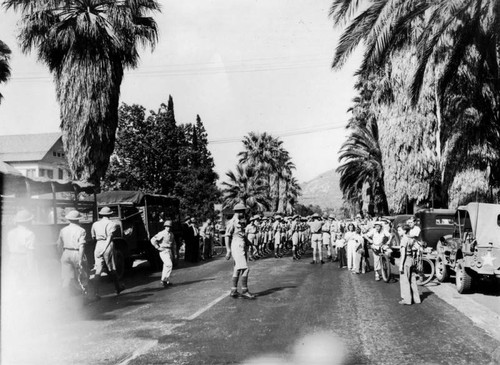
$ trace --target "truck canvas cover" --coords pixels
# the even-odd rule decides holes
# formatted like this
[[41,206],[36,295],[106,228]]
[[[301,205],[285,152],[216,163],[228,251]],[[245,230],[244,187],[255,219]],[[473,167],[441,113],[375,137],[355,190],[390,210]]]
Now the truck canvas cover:
[[176,198],[161,195],[153,194],[146,194],[142,192],[138,191],[110,191],[97,194],[97,203],[101,206],[105,205],[122,204],[128,204],[137,206],[152,205],[170,205],[178,203]]
[[476,239],[479,245],[487,244],[492,242],[494,246],[500,247],[500,228],[499,224],[500,212],[500,205],[483,203],[470,203],[466,206],[459,207],[459,210],[466,210],[469,215],[473,232]]

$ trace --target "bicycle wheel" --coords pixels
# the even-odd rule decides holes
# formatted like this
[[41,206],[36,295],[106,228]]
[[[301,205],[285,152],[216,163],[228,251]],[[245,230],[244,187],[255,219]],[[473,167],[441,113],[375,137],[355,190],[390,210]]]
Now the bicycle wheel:
[[428,283],[433,279],[435,271],[435,266],[431,259],[426,258],[422,258],[421,270],[417,271],[417,285],[421,285],[420,286],[424,285]]
[[381,255],[381,265],[382,279],[387,283],[390,281],[391,277],[391,265],[390,261],[388,257],[384,255]]

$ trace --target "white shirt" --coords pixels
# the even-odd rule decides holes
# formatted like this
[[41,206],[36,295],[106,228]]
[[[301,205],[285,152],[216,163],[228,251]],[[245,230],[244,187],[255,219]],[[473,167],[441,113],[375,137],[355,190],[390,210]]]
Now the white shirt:
[[390,235],[387,231],[383,230],[382,230],[379,232],[378,232],[374,229],[371,231],[366,235],[367,237],[372,239],[373,243],[373,245],[377,246],[381,246],[383,244],[384,240],[385,237],[389,238],[391,236]]
[[412,238],[418,238],[418,235],[419,237],[421,231],[420,227],[416,226],[415,226],[409,231],[408,236]]

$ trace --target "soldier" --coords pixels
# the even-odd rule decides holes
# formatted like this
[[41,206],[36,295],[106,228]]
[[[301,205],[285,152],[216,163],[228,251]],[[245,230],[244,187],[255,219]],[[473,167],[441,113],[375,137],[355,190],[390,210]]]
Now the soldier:
[[274,242],[274,248],[275,258],[280,258],[282,257],[281,250],[281,228],[282,224],[281,222],[282,218],[279,214],[275,216],[275,221],[273,224],[272,230],[273,234]]
[[212,257],[212,251],[214,235],[214,228],[211,219],[207,219],[204,223],[200,229],[199,233],[201,242],[201,250],[202,254],[201,259],[204,260],[208,259]]
[[409,305],[413,303],[420,304],[421,301],[416,280],[416,266],[415,257],[421,249],[419,242],[409,236],[411,229],[410,225],[406,224],[406,225],[398,227],[398,233],[401,237],[401,254],[399,266],[401,295],[402,299],[398,304]]
[[381,249],[383,244],[390,238],[390,234],[386,231],[382,229],[382,222],[378,221],[374,223],[375,228],[363,236],[367,238],[371,246],[373,252],[374,262],[375,280],[378,281],[380,280],[381,260]]
[[331,223],[329,219],[328,215],[325,215],[322,227],[322,233],[323,247],[325,247],[326,245],[327,251],[327,259],[328,261],[332,261],[332,257],[331,238],[330,232],[331,228]]
[[109,272],[109,275],[113,281],[117,295],[121,293],[126,287],[120,282],[116,273],[115,252],[113,238],[117,234],[118,226],[108,218],[112,213],[111,209],[106,206],[99,211],[99,215],[101,215],[101,219],[93,224],[91,230],[92,237],[96,242],[95,250],[94,254],[95,258],[95,270],[94,281],[95,295],[99,295],[99,290],[102,272],[106,267]]
[[58,248],[61,253],[61,267],[62,287],[66,290],[70,290],[71,282],[73,278],[79,284],[79,288],[84,294],[88,294],[88,273],[84,253],[84,249],[86,242],[86,232],[79,224],[81,215],[78,211],[74,210],[66,214],[66,218],[69,222],[69,225],[61,229],[57,243]]
[[159,255],[163,262],[163,267],[161,277],[161,284],[165,287],[171,285],[170,278],[173,266],[174,254],[176,251],[176,243],[174,235],[171,231],[172,223],[171,219],[164,222],[164,229],[156,234],[151,240],[152,245],[159,251]]
[[7,264],[8,282],[13,286],[9,288],[15,292],[26,289],[34,284],[33,281],[38,277],[36,268],[35,251],[35,235],[31,228],[33,216],[28,210],[22,210],[16,213],[15,219],[16,227],[11,230],[7,235],[8,255],[6,262]]
[[293,218],[290,228],[290,232],[292,243],[292,254],[293,260],[299,260],[300,258],[300,254],[298,253],[299,241],[299,234],[300,216],[296,214]]
[[339,223],[336,219],[335,215],[334,214],[330,214],[329,216],[330,224],[331,248],[332,252],[332,260],[333,262],[337,261],[337,256],[338,256],[336,244],[336,237],[340,232],[340,227]]
[[[246,205],[239,203],[234,206],[234,216],[228,223],[226,228],[225,239],[227,253],[225,258],[228,260],[232,257],[234,261],[232,284],[230,295],[233,298],[241,297],[247,299],[255,299],[255,295],[249,292],[248,287],[248,279],[249,269],[247,261],[247,244],[245,238],[245,219]],[[237,290],[238,282],[241,277],[242,289],[241,295]]]
[[258,226],[257,228],[256,222],[260,218],[258,215],[254,215],[250,220],[250,224],[246,226],[245,231],[246,238],[249,246],[249,253],[248,257],[249,261],[255,261],[253,260],[260,258],[254,254],[256,254],[256,247],[258,243],[257,240]]
[[308,223],[310,228],[311,234],[311,243],[313,250],[313,259],[310,264],[315,264],[319,261],[316,260],[316,253],[321,264],[324,264],[324,261],[322,259],[322,228],[323,224],[319,215],[319,214],[315,213],[312,217],[312,221]]

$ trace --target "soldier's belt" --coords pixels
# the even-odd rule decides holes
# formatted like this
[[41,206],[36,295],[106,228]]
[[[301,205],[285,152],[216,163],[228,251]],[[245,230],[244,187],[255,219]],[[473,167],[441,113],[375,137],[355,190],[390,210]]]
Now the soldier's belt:
[[79,248],[71,248],[65,247],[62,249],[66,250],[75,251],[79,251]]

